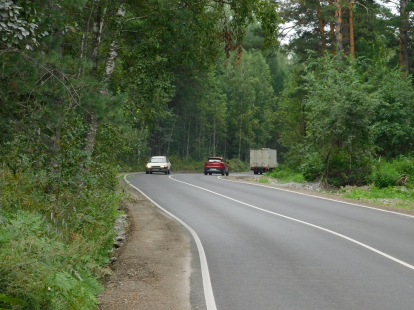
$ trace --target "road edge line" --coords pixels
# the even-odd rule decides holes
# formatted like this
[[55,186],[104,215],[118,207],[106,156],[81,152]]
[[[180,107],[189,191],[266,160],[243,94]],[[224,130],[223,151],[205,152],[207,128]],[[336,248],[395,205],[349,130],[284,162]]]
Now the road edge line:
[[331,198],[322,197],[310,194],[298,192],[291,190],[280,188],[268,186],[261,184],[253,184],[253,183],[237,181],[224,179],[220,176],[216,177],[223,181],[231,182],[235,183],[244,184],[255,186],[263,187],[275,190],[283,191],[296,194],[320,199],[325,200],[341,203],[350,205],[382,212],[389,213],[406,217],[410,218],[414,218],[414,216],[412,215],[407,214],[394,211],[387,210],[373,207],[366,206],[359,204],[350,202],[342,201]]
[[173,214],[162,207],[153,200],[148,196],[141,190],[135,186],[130,183],[126,178],[128,175],[127,173],[124,177],[124,179],[128,184],[130,186],[137,190],[159,209],[170,216],[177,221],[187,229],[192,235],[196,244],[199,253],[201,269],[203,284],[204,294],[207,310],[217,310],[209,272],[206,255],[202,244],[200,239],[197,234],[190,226]]
[[379,250],[355,239],[329,229],[304,221],[291,217],[271,211],[258,207],[224,195],[207,189],[196,185],[175,179],[169,176],[170,179],[179,182],[211,193],[238,203],[257,210],[277,216],[283,218],[323,231],[331,234],[367,249],[396,263],[397,263],[414,271],[414,266],[395,257]]

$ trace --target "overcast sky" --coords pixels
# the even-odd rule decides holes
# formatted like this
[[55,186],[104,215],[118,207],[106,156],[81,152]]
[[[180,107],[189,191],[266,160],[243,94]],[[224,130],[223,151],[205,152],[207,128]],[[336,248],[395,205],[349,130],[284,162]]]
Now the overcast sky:
[[[289,38],[293,36],[295,32],[293,28],[292,30],[293,23],[286,23],[282,25],[281,24],[280,28],[283,34],[287,34],[285,37],[281,38],[281,44],[285,44],[289,43]],[[375,0],[375,2],[388,7],[392,10],[394,14],[397,14],[399,9],[399,1],[394,0],[388,3],[384,1],[380,0]],[[278,2],[281,3],[288,3],[291,1],[287,0],[282,0]]]

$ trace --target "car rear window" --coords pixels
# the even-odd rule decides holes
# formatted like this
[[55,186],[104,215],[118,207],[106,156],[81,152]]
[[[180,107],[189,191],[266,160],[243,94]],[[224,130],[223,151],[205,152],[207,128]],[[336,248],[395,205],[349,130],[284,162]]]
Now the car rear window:
[[164,158],[151,158],[150,161],[152,163],[162,163],[166,162],[166,159]]

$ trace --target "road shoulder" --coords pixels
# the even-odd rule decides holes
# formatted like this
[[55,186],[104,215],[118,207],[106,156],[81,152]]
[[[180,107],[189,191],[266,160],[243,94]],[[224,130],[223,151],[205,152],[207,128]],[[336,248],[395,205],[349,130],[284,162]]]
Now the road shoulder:
[[282,184],[278,184],[260,183],[254,180],[255,177],[249,176],[226,176],[221,179],[235,182],[251,184],[253,185],[279,189],[294,192],[301,194],[317,197],[325,199],[330,199],[350,204],[358,205],[371,208],[380,209],[382,210],[414,216],[414,211],[410,210],[395,208],[391,206],[381,205],[365,202],[361,200],[346,198],[333,194],[324,192],[320,192],[316,190],[300,189],[288,186]]
[[124,245],[114,252],[115,260],[111,265],[112,273],[105,281],[105,291],[98,295],[100,303],[99,310],[137,309],[146,310],[190,310],[190,280],[191,266],[190,237],[185,228],[157,208],[140,193],[128,186],[124,186],[131,198],[124,202],[124,206],[129,216],[129,227],[127,240]]

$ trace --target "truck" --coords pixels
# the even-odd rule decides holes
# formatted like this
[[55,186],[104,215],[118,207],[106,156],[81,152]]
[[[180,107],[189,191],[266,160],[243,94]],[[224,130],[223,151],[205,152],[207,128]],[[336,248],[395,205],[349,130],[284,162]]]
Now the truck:
[[250,152],[250,170],[254,171],[254,174],[262,174],[263,172],[272,171],[273,168],[277,167],[277,151],[274,149],[267,148],[264,148],[260,149],[251,149]]

